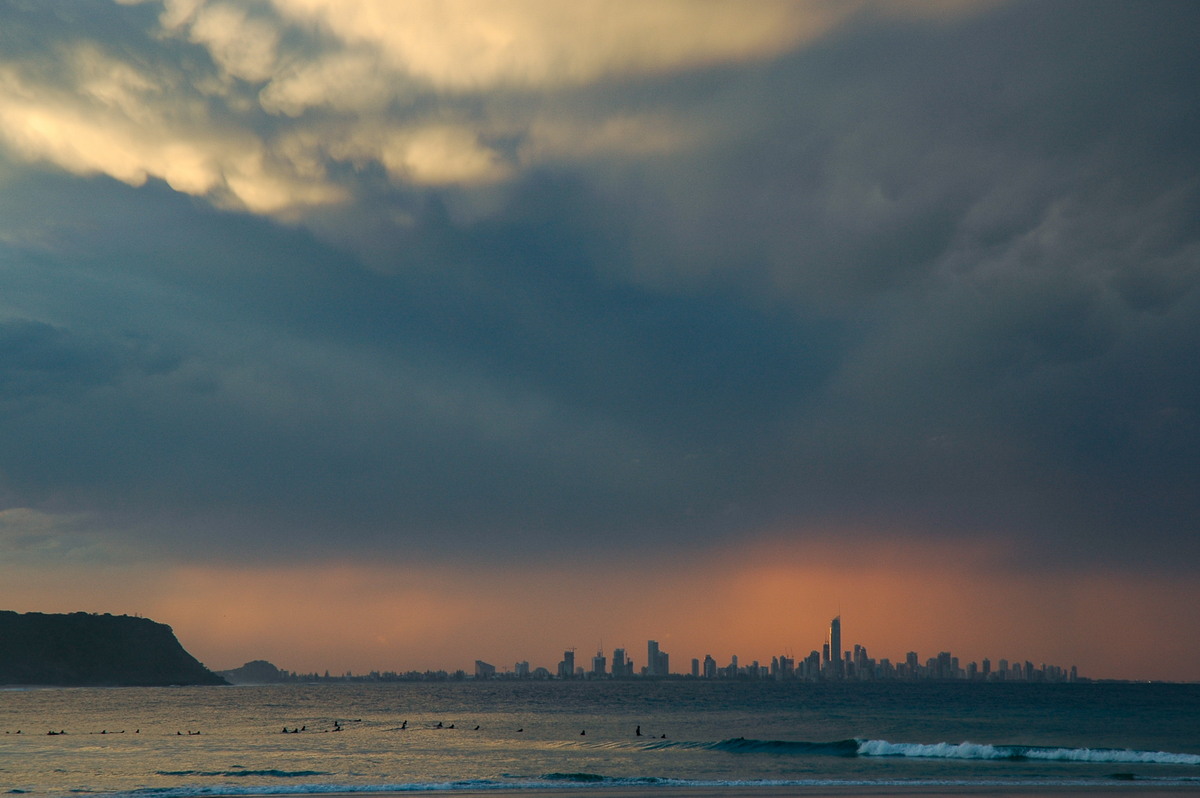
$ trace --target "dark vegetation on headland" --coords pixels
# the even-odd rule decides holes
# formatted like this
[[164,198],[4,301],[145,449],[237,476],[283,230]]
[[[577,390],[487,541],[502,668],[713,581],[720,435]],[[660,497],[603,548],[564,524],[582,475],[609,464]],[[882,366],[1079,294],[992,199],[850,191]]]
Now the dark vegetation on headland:
[[373,671],[361,674],[346,673],[332,674],[327,670],[323,673],[315,672],[302,673],[284,670],[265,660],[253,660],[237,668],[215,671],[231,685],[314,684],[437,681],[464,681],[470,678],[464,670],[458,670],[452,673],[442,670],[410,671],[402,673],[387,671]]
[[103,615],[80,612],[68,614],[19,613],[0,610],[0,684],[58,686],[130,686],[225,685],[227,681],[206,668],[182,647],[169,626],[140,617]]
[[322,674],[317,672],[305,673],[284,670],[265,660],[255,660],[233,669],[215,671],[233,685],[258,685],[292,683],[303,684],[435,681],[463,681],[469,678],[465,671],[460,670],[450,673],[443,670],[411,671],[405,673],[372,671],[365,674],[346,673],[333,675],[327,670]]
[[271,663],[264,660],[256,660],[246,663],[238,668],[218,671],[216,673],[231,684],[240,685],[273,684],[294,680],[289,674],[279,669]]

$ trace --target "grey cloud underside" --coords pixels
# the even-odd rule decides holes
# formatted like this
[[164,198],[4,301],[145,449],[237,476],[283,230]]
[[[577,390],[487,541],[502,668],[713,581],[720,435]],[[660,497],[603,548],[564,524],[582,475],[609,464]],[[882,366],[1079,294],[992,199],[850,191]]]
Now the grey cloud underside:
[[[471,191],[395,187],[367,169],[342,175],[358,200],[298,227],[211,209],[154,181],[137,190],[102,178],[78,179],[11,164],[0,197],[0,436],[0,488],[6,505],[95,514],[96,523],[147,534],[147,547],[227,557],[279,547],[367,555],[472,549],[486,556],[542,549],[582,552],[723,542],[761,530],[852,530],[879,527],[940,537],[1005,536],[1032,562],[1104,561],[1174,568],[1198,554],[1200,443],[1200,93],[1192,32],[1200,21],[1189,4],[1015,3],[941,25],[866,18],[807,49],[768,62],[628,81],[541,99],[547,109],[653,105],[709,133],[693,148],[649,159],[565,159],[522,171],[481,211],[459,212]],[[149,49],[134,26],[99,33]]]

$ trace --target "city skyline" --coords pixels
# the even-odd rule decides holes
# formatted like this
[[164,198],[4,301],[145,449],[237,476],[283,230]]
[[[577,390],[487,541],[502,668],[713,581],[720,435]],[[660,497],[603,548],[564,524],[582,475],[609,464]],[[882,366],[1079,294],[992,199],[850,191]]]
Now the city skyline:
[[595,640],[622,641],[642,668],[652,639],[675,672],[707,654],[764,661],[840,614],[873,652],[954,651],[966,662],[1008,651],[1037,662],[1080,664],[1092,678],[1200,681],[1200,594],[1200,80],[1200,4],[1170,0],[705,0],[43,0],[0,3],[0,607],[20,611],[138,614],[165,622],[201,661],[224,668],[257,656],[306,672],[469,668],[473,661],[558,663],[568,642],[588,669]]
[[613,669],[608,671],[603,645],[599,647],[589,669],[575,663],[575,647],[564,650],[562,659],[554,670],[541,666],[532,667],[528,660],[517,661],[510,670],[483,660],[475,660],[474,678],[666,678],[677,676],[710,679],[757,679],[819,681],[881,681],[894,680],[1075,681],[1081,678],[1076,664],[1061,665],[1003,658],[988,658],[963,664],[950,651],[942,651],[922,662],[917,651],[906,651],[903,660],[894,662],[888,657],[877,659],[869,656],[866,647],[856,642],[852,649],[841,649],[841,615],[830,620],[825,644],[801,658],[785,653],[773,655],[768,664],[754,660],[741,664],[735,652],[727,665],[720,666],[711,654],[691,658],[689,670],[670,670],[669,653],[661,649],[658,640],[648,639],[645,664],[639,669],[624,647],[613,648]]
[[711,654],[691,657],[688,668],[671,670],[669,652],[664,651],[657,640],[647,640],[645,664],[638,666],[633,655],[623,645],[612,649],[611,663],[602,642],[586,667],[586,659],[576,664],[577,647],[566,648],[556,666],[531,664],[527,658],[506,666],[476,658],[472,670],[463,667],[452,669],[415,668],[402,671],[380,668],[356,672],[281,670],[293,680],[326,679],[392,680],[463,679],[532,679],[536,680],[692,678],[710,680],[759,680],[821,682],[928,681],[972,681],[1069,682],[1097,680],[1080,672],[1077,664],[1062,665],[1020,658],[990,657],[964,662],[950,651],[943,650],[923,660],[917,651],[907,650],[901,658],[871,657],[866,646],[856,643],[836,658],[831,654],[839,649],[841,634],[841,615],[831,619],[823,646],[799,658],[788,646],[767,661],[742,661],[736,653],[731,655],[727,664],[721,666]]

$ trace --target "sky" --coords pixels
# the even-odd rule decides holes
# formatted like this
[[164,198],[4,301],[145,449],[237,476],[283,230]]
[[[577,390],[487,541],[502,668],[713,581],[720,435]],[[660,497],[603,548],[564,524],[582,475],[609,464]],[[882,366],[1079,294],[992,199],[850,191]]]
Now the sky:
[[0,0],[0,607],[19,611],[136,613],[170,625],[186,648],[213,669],[261,658],[295,671],[472,669],[474,660],[554,668],[564,649],[626,648],[641,667],[647,639],[658,640],[677,670],[710,653],[722,664],[820,650],[830,618],[841,614],[844,643],[899,662],[907,651],[1055,664],[1098,678],[1200,680],[1200,59],[1200,5],[1184,0],[972,1],[510,0]]

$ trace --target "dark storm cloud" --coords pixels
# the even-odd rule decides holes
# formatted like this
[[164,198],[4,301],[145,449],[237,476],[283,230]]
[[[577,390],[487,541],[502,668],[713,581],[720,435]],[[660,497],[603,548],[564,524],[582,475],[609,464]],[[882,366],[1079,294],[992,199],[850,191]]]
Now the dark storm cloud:
[[[1183,544],[1197,507],[1190,494],[1196,466],[1173,456],[1153,467],[1165,423],[1189,440],[1195,433],[1195,381],[1187,365],[1195,348],[1196,224],[1196,150],[1196,92],[1188,77],[1195,59],[1183,39],[1188,9],[1156,6],[1162,17],[1129,7],[1044,4],[1004,8],[947,32],[868,27],[826,42],[748,83],[771,97],[788,97],[741,147],[732,146],[701,180],[725,188],[734,201],[678,213],[698,196],[701,203],[718,192],[694,191],[662,205],[650,235],[675,234],[678,240],[655,248],[659,275],[728,276],[716,263],[695,262],[705,256],[736,263],[749,290],[789,294],[799,308],[822,308],[862,331],[862,345],[847,354],[819,422],[801,421],[795,452],[813,452],[824,467],[798,477],[789,487],[837,518],[862,510],[876,520],[950,531],[1016,528],[1039,552],[1085,557],[1124,549],[1131,528],[1151,529],[1149,545],[1165,553]],[[1156,365],[1125,374],[1139,356]],[[738,257],[743,242],[754,257]]]
[[[807,47],[754,63],[718,64],[546,93],[509,88],[442,96],[427,87],[420,103],[382,105],[406,124],[432,108],[473,118],[501,159],[460,161],[493,182],[498,163],[512,170],[500,186],[403,183],[359,151],[312,173],[352,198],[281,223],[241,211],[220,211],[153,180],[137,189],[97,177],[69,178],[17,162],[3,178],[3,454],[7,505],[75,513],[84,510],[165,550],[237,555],[336,548],[356,555],[700,544],[767,529],[900,529],[947,537],[999,535],[1048,564],[1093,559],[1172,565],[1196,551],[1200,382],[1200,172],[1197,61],[1187,33],[1197,28],[1188,4],[999,4],[983,12],[936,22],[868,12]],[[321,128],[289,128],[288,118],[238,112],[246,84],[194,98],[180,81],[173,107],[204,111],[206,167],[236,151],[246,129],[300,141]],[[604,117],[654,112],[687,144],[559,152],[516,116],[595,135]],[[211,62],[188,68],[197,47],[147,34],[153,5],[111,11],[96,37],[108,52],[180,62],[179,75],[221,71]],[[231,194],[275,212],[259,192],[284,172],[227,172]],[[209,185],[169,163],[159,175],[180,185]],[[295,124],[338,119],[337,111],[312,110]],[[37,61],[37,49],[5,55],[18,64]],[[31,39],[48,25],[21,14]]]
[[[267,222],[203,213],[159,190],[125,198],[123,187],[94,185],[79,198],[78,218],[107,231],[86,257],[124,291],[93,310],[75,305],[72,315],[88,328],[131,327],[152,338],[185,341],[169,373],[127,374],[122,382],[49,409],[31,440],[65,438],[78,455],[22,467],[31,450],[12,451],[12,474],[35,472],[56,491],[78,491],[115,512],[138,512],[141,502],[251,519],[283,538],[322,535],[347,523],[370,539],[439,533],[452,546],[464,537],[506,535],[509,544],[542,544],[565,529],[622,536],[676,523],[684,508],[749,477],[754,464],[738,452],[764,446],[761,430],[812,394],[831,371],[832,326],[762,314],[712,297],[679,297],[641,291],[602,278],[596,261],[607,247],[576,223],[583,214],[570,190],[537,184],[537,214],[521,220],[501,216],[470,230],[452,228],[433,211],[423,236],[433,239],[448,271],[367,272],[299,231],[282,231]],[[712,460],[741,463],[747,474],[730,476],[710,470]],[[36,293],[50,292],[63,273],[52,269]]]

